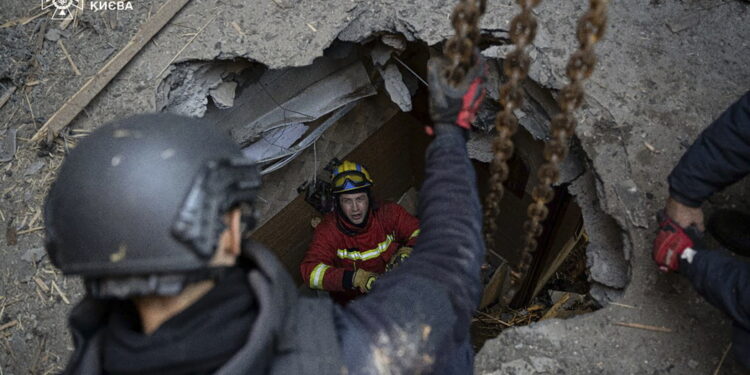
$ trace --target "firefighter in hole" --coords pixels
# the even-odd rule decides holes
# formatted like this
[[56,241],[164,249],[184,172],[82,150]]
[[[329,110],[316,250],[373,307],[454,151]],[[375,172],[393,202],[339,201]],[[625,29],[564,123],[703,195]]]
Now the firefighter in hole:
[[[449,62],[437,58],[430,63],[431,112],[436,136],[427,150],[425,178],[420,196],[422,232],[409,260],[381,276],[369,294],[343,307],[329,299],[300,297],[292,280],[273,253],[242,235],[255,226],[254,207],[260,183],[259,168],[243,157],[237,143],[201,120],[166,114],[141,115],[122,119],[96,129],[68,154],[45,202],[46,249],[52,262],[66,275],[81,276],[87,293],[70,314],[69,322],[75,347],[64,374],[140,374],[410,374],[468,374],[473,372],[473,353],[469,340],[469,325],[480,296],[480,266],[484,257],[480,207],[474,171],[467,153],[468,128],[483,97],[481,67],[475,66],[457,86],[450,85],[442,74]],[[371,210],[352,209],[354,221],[364,220]],[[354,184],[372,183],[362,170],[363,179],[347,178]]]
[[334,211],[326,214],[321,223],[315,228],[314,237],[304,258],[300,265],[300,271],[305,284],[314,289],[329,291],[334,301],[343,304],[370,291],[378,277],[385,272],[394,268],[409,256],[420,232],[418,220],[398,204],[390,202],[380,204],[372,198],[373,181],[367,169],[361,164],[345,161],[334,169],[332,179],[332,190],[334,205]]

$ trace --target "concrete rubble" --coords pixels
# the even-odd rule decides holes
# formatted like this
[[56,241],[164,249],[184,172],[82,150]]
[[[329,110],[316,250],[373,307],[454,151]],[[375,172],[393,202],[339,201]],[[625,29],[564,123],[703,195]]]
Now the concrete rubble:
[[[750,3],[734,0],[610,1],[609,26],[605,38],[596,49],[600,62],[586,86],[586,105],[579,111],[576,150],[564,168],[564,179],[582,210],[590,244],[587,252],[593,296],[605,306],[598,311],[565,320],[554,319],[507,330],[484,346],[475,358],[477,374],[596,373],[713,373],[729,341],[730,321],[699,298],[685,279],[657,272],[650,258],[654,213],[661,207],[667,193],[665,177],[691,140],[750,86]],[[148,44],[71,125],[65,143],[106,121],[134,113],[163,110],[225,121],[220,112],[242,113],[243,102],[266,102],[242,115],[241,127],[227,129],[243,145],[268,138],[272,126],[306,123],[355,101],[358,108],[335,123],[283,169],[293,180],[274,173],[265,176],[261,214],[267,218],[296,196],[296,186],[334,156],[347,153],[399,110],[368,81],[358,80],[345,92],[333,92],[342,85],[326,86],[320,78],[314,95],[342,94],[301,117],[283,111],[263,90],[269,90],[280,104],[300,97],[301,89],[314,87],[297,79],[315,72],[327,76],[341,68],[359,70],[337,46],[342,42],[361,44],[377,41],[383,50],[371,57],[383,70],[387,91],[402,110],[411,104],[407,74],[392,59],[412,42],[434,46],[453,34],[449,20],[454,2],[405,0],[265,1],[193,1]],[[29,38],[44,27],[42,17],[21,26],[0,28],[0,80],[8,80],[20,88],[6,106],[0,107],[0,133],[4,132],[0,158],[9,159],[0,189],[4,225],[10,226],[10,214],[29,228],[39,221],[44,186],[32,184],[23,172],[39,166],[35,158],[53,153],[19,140],[19,151],[14,157],[10,140],[28,138],[40,119],[47,118],[117,51],[161,0],[137,3],[132,12],[117,12],[118,17],[83,11],[79,21],[80,32],[44,31],[39,38]],[[7,307],[6,315],[47,328],[26,338],[17,328],[7,335],[14,356],[0,356],[3,373],[25,373],[39,366],[59,369],[70,349],[63,318],[70,306],[56,295],[37,302],[32,275],[54,278],[72,301],[81,297],[80,287],[31,264],[37,253],[25,252],[42,246],[42,231],[19,237],[18,245],[8,245],[8,235],[0,239],[2,294],[5,299],[30,294],[34,299]],[[533,94],[535,89],[553,94],[566,83],[564,64],[575,47],[575,20],[584,10],[585,2],[544,2],[535,11],[540,26],[531,54],[533,61],[527,105],[518,112],[522,125],[538,140],[548,137],[549,100]],[[513,0],[490,1],[480,27],[495,39],[502,40],[516,8]],[[27,16],[28,2],[10,0],[0,10],[0,23]],[[488,155],[488,136],[476,132],[472,148],[480,161]],[[55,43],[63,40],[83,75],[74,75]],[[620,321],[667,327],[670,332],[654,332],[619,326]],[[35,174],[49,179],[59,165],[59,155]],[[510,48],[502,45],[482,51],[489,58],[502,59]],[[42,344],[53,355],[41,365],[32,358]],[[283,79],[300,81],[300,90],[278,92]],[[722,373],[741,373],[730,355],[722,365]],[[492,104],[481,114],[485,131],[491,129]],[[185,34],[206,25],[189,45]],[[711,203],[731,202],[735,189]],[[494,66],[493,87],[502,79]],[[263,75],[256,87],[242,86]],[[23,191],[35,192],[26,200]],[[19,180],[14,186],[8,173]]]

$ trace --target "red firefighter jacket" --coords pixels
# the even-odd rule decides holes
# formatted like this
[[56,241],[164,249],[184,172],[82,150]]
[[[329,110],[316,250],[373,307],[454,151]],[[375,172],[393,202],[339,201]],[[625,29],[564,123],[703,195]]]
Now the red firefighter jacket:
[[328,213],[314,231],[313,239],[300,266],[301,275],[304,281],[311,289],[328,290],[335,301],[344,304],[362,293],[357,290],[345,287],[351,285],[350,280],[344,281],[344,274],[351,278],[351,271],[362,269],[380,274],[385,272],[385,266],[397,249],[403,246],[413,247],[419,232],[419,221],[396,203],[387,202],[378,208],[370,210],[366,225],[362,227],[353,226],[336,212]]

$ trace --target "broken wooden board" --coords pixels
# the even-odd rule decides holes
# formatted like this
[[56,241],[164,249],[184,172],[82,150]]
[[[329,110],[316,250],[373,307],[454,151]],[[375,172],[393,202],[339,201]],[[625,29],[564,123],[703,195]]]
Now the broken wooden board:
[[495,270],[488,284],[484,287],[479,308],[482,309],[496,303],[501,295],[503,286],[507,281],[509,265],[504,262]]
[[50,117],[32,138],[33,142],[45,141],[47,144],[51,144],[55,137],[86,107],[157,33],[191,0],[167,0],[158,10],[154,16],[148,19],[128,43],[112,58]]

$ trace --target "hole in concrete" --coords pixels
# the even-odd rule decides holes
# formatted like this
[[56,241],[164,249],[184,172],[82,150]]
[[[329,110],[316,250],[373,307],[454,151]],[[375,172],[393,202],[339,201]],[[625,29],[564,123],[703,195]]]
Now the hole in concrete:
[[[251,236],[276,252],[297,283],[301,283],[298,266],[311,239],[315,221],[322,215],[297,191],[302,184],[325,180],[324,166],[333,158],[355,160],[367,166],[375,180],[374,197],[399,202],[414,213],[424,168],[424,152],[429,142],[422,125],[429,122],[427,89],[420,81],[426,76],[426,64],[430,55],[441,49],[418,42],[407,42],[399,36],[379,35],[359,45],[336,42],[309,66],[274,70],[243,60],[181,63],[175,66],[173,72],[158,88],[157,106],[162,110],[204,117],[223,131],[229,131],[251,156],[264,161],[264,184],[259,203],[260,224]],[[584,152],[576,144],[562,169],[562,181],[550,210],[529,275],[512,310],[498,306],[496,272],[505,261],[516,264],[530,192],[536,182],[535,174],[542,161],[542,140],[548,135],[549,118],[558,112],[553,93],[528,79],[523,85],[528,98],[519,115],[522,126],[515,137],[516,155],[511,161],[511,173],[502,203],[496,242],[504,246],[488,252],[484,299],[471,327],[477,351],[486,339],[497,336],[507,326],[524,325],[547,316],[560,318],[596,310],[600,304],[615,298],[628,282],[628,264],[623,254],[622,234],[615,222],[598,208],[594,173],[588,170]],[[491,158],[491,130],[499,107],[495,100],[486,100],[477,124],[485,132],[473,132],[469,147],[474,162],[482,199],[487,192],[488,162]],[[490,63],[490,97],[497,97],[500,61]],[[498,37],[494,44],[506,40]]]

